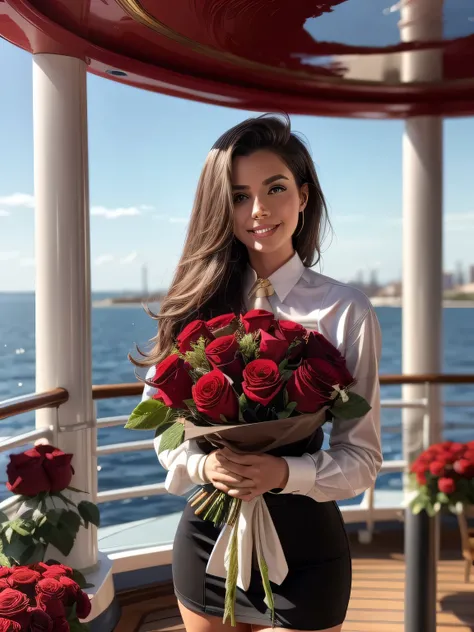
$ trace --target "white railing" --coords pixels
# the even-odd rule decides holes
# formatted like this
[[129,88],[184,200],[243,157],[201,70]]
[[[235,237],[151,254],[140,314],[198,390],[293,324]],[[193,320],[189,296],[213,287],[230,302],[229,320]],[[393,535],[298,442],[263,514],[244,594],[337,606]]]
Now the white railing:
[[[370,541],[375,523],[379,517],[390,515],[392,518],[402,511],[402,506],[377,508],[375,501],[375,485],[366,491],[360,504],[341,507],[346,519],[355,522],[364,522],[367,528],[359,533],[362,541]],[[97,493],[97,503],[119,501],[134,498],[162,495],[167,492],[162,482],[154,484],[141,485],[101,491]],[[386,399],[381,402],[382,409],[418,409],[424,412],[424,425],[425,445],[429,436],[430,416],[430,384],[426,383],[426,397],[409,401],[401,399]],[[34,442],[42,438],[52,441],[57,430],[51,426],[34,430],[11,437],[3,438],[0,442],[0,452],[5,452]],[[97,457],[134,451],[153,450],[153,440],[147,439],[96,446]],[[41,398],[42,406],[58,406],[65,401],[64,393],[60,394],[61,401],[51,393],[48,400],[48,395],[38,396],[24,396],[8,401],[8,413],[1,416],[11,416],[17,412],[10,412],[17,405],[21,407],[18,413],[35,409],[34,398]],[[384,460],[378,477],[392,473],[405,472],[407,465],[405,460]],[[98,430],[106,428],[124,426],[128,418],[127,414],[96,419]],[[474,401],[443,401],[442,408],[459,407],[474,408]],[[381,427],[384,434],[396,434],[404,432],[400,423]],[[466,429],[465,425],[446,421],[443,425],[443,430]],[[113,396],[124,397],[123,393],[119,391],[119,387],[114,387],[117,391]],[[137,394],[133,392],[126,395]]]

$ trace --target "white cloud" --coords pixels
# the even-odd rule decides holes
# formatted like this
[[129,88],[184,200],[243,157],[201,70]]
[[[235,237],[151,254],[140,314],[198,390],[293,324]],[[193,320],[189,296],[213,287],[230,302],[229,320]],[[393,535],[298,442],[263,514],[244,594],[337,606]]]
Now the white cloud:
[[0,209],[0,217],[6,217],[11,215],[12,214],[8,211]]
[[113,255],[109,254],[103,254],[95,258],[94,263],[95,266],[100,266],[104,264],[112,262],[115,259]]
[[124,257],[120,259],[120,263],[126,265],[131,263],[137,259],[138,255],[138,254],[135,250]]
[[20,255],[20,251],[3,251],[5,252],[0,252],[0,261],[9,261],[13,260],[18,259]]
[[35,265],[35,258],[33,257],[23,257],[25,258],[20,258],[20,266],[23,267],[34,267]]
[[139,207],[131,206],[133,207],[121,207],[112,209],[101,206],[92,206],[91,211],[91,216],[99,216],[103,217],[107,219],[115,219],[119,217],[130,216],[134,216],[141,215],[141,211]]
[[34,196],[29,194],[19,193],[14,193],[14,194],[7,196],[0,197],[0,205],[8,207],[13,207],[34,208]]

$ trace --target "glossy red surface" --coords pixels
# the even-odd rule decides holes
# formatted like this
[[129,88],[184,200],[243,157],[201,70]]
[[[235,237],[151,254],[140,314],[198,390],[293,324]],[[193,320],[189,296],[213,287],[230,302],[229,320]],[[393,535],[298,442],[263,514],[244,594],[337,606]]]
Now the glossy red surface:
[[[247,109],[267,111],[284,110],[290,113],[339,116],[397,118],[418,115],[468,115],[474,113],[474,9],[457,0],[445,0],[443,20],[443,38],[436,41],[401,43],[398,11],[385,11],[393,0],[203,0],[0,0],[0,36],[33,53],[54,53],[78,56],[87,60],[90,72],[137,87],[186,98]],[[402,54],[411,56],[417,64],[417,56],[431,56],[439,66],[438,82],[402,82],[401,65]]]

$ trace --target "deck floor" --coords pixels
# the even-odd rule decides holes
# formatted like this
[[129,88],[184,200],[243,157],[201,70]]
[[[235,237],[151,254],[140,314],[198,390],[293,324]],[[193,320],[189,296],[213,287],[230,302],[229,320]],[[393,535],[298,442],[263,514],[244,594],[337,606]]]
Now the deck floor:
[[[351,602],[342,632],[403,632],[404,608],[404,577],[405,567],[399,535],[371,545],[353,545],[353,580]],[[464,583],[464,564],[459,549],[442,550],[438,571],[437,632],[474,632],[474,572],[470,583]],[[138,600],[131,596],[122,603],[122,619],[115,632],[179,632],[184,630],[174,597],[168,588],[151,589]]]

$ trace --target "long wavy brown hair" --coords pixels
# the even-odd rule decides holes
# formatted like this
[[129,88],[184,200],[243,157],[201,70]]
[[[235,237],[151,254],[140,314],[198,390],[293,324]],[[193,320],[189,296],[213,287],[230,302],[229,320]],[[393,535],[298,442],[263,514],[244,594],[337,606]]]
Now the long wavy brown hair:
[[244,309],[242,293],[243,274],[248,262],[248,250],[233,234],[233,203],[231,183],[232,163],[235,156],[247,156],[257,150],[266,149],[275,152],[291,170],[298,186],[308,183],[309,195],[304,214],[304,227],[301,231],[301,216],[293,238],[294,247],[306,268],[320,261],[322,237],[329,223],[326,204],[311,156],[304,142],[292,131],[289,116],[267,115],[245,120],[227,131],[215,142],[207,157],[200,177],[182,254],[166,297],[162,300],[158,315],[146,308],[147,313],[158,322],[158,333],[151,341],[154,345],[148,354],[136,347],[141,359],[128,358],[138,367],[146,367],[157,364],[169,354],[179,333],[188,323],[197,318],[208,319],[220,314],[231,312],[238,314]]

